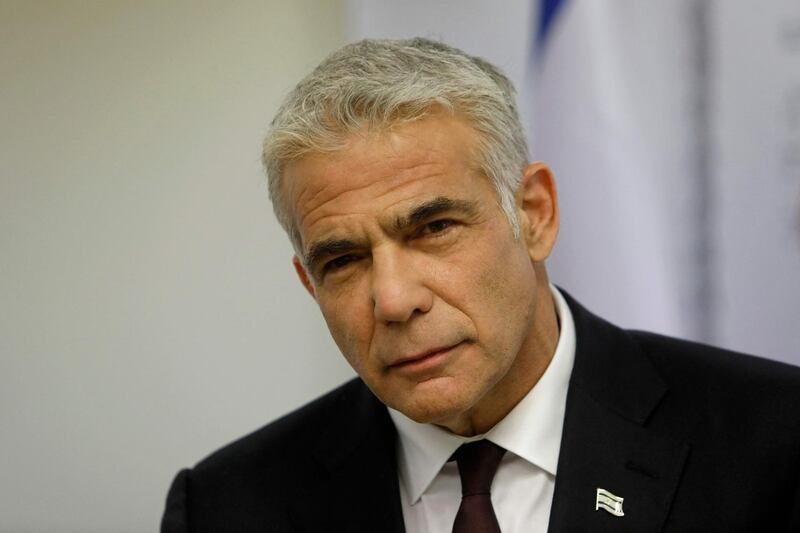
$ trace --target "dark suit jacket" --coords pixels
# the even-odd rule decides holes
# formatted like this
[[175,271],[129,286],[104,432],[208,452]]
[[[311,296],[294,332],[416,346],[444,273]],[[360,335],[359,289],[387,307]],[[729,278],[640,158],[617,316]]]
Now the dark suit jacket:
[[[567,296],[575,320],[577,345],[574,369],[570,381],[549,531],[679,532],[800,531],[800,372],[799,368],[648,333],[621,330],[588,312]],[[180,471],[169,492],[161,532],[400,532],[404,531],[395,458],[395,430],[385,408],[357,378],[304,407],[214,453],[191,470]],[[624,498],[623,518],[594,508],[598,486]]]

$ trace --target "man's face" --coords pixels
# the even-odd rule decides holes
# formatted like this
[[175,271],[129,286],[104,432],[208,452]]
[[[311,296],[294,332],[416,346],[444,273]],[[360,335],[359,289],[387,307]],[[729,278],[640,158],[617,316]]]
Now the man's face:
[[333,154],[313,154],[289,164],[285,171],[287,194],[302,237],[305,262],[294,261],[303,282],[318,302],[334,340],[356,372],[383,402],[419,422],[430,422],[454,428],[483,404],[531,388],[526,379],[510,371],[515,367],[530,368],[537,341],[532,332],[538,291],[548,291],[534,268],[527,237],[515,239],[490,182],[477,168],[475,153],[476,134],[463,120],[436,114],[425,119],[391,128],[387,133],[354,135],[343,150]]

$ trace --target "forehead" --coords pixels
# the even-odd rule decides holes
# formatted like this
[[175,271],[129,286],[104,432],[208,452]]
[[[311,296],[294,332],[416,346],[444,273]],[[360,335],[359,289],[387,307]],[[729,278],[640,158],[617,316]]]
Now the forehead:
[[323,230],[329,231],[346,224],[350,218],[367,215],[373,216],[407,208],[409,204],[434,196],[462,197],[471,193],[471,184],[480,173],[476,151],[477,136],[472,128],[462,119],[452,116],[435,115],[415,122],[403,124],[379,133],[360,132],[351,136],[342,150],[331,154],[311,154],[290,163],[285,170],[286,197],[290,204],[293,216],[304,241]]

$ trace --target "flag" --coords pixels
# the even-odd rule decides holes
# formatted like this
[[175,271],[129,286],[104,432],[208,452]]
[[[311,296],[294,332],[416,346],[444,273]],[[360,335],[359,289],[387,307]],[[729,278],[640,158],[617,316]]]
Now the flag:
[[705,71],[700,62],[706,53],[700,10],[689,0],[642,2],[599,2],[591,0],[540,0],[529,66],[532,106],[529,126],[532,158],[548,162],[555,174],[561,209],[561,232],[549,266],[553,280],[582,299],[592,309],[624,326],[653,330],[703,340],[714,334],[707,307],[714,302],[707,272],[712,260],[704,217],[708,216],[707,193]]

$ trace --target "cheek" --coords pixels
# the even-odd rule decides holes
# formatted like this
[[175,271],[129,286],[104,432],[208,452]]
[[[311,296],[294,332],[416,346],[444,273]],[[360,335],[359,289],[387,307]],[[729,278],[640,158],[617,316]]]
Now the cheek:
[[325,321],[336,344],[346,359],[357,372],[361,373],[367,361],[373,326],[373,317],[371,308],[361,299],[356,297],[357,291],[348,291],[334,298],[326,297],[320,297],[318,301]]
[[501,358],[513,356],[519,348],[520,343],[530,326],[530,303],[533,299],[535,284],[533,270],[524,247],[512,240],[505,246],[497,246],[497,241],[493,242],[493,247],[479,250],[480,256],[473,259],[474,271],[470,273],[472,279],[469,286],[470,298],[466,305],[471,305],[470,313],[473,318],[480,335],[495,358]]

